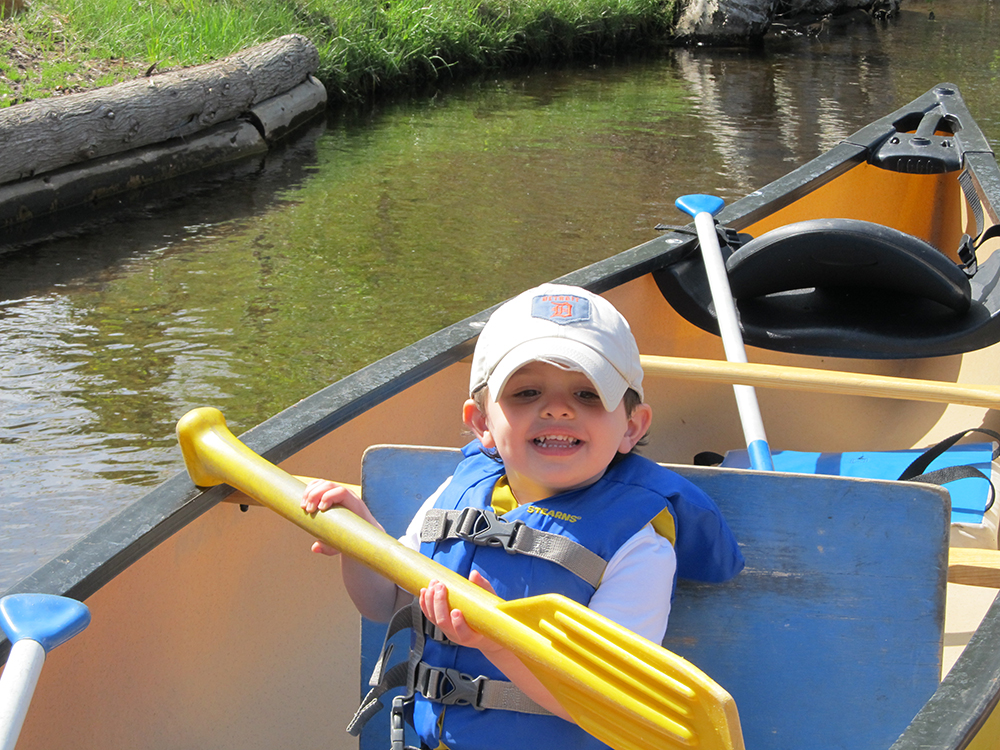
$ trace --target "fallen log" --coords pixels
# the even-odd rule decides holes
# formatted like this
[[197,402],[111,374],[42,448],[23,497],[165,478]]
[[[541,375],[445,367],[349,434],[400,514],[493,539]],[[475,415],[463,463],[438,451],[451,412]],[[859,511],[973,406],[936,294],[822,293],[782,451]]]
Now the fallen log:
[[0,185],[67,166],[190,135],[237,117],[259,104],[301,84],[318,67],[318,52],[307,38],[293,33],[207,65],[173,71],[88,92],[36,101],[0,110]]
[[[71,166],[56,170],[42,176],[0,186],[0,227],[5,241],[0,244],[0,253],[19,248],[16,243],[8,244],[14,235],[8,234],[17,227],[56,213],[86,205],[95,206],[113,196],[137,190],[197,171],[204,171],[234,161],[268,153],[267,143],[253,124],[243,120],[232,120],[200,132],[184,141],[176,140],[141,148],[91,161],[82,166]],[[43,228],[51,228],[51,222],[47,222]],[[47,236],[43,230],[38,236]]]
[[306,80],[291,90],[273,97],[262,102],[248,111],[246,116],[256,127],[267,143],[271,144],[282,139],[306,121],[311,119],[326,107],[327,97],[325,87],[310,75]]

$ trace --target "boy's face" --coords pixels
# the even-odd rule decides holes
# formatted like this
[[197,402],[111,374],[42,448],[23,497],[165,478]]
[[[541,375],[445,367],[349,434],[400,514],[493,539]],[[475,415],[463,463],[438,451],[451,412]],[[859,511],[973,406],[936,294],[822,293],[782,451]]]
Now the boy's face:
[[466,402],[463,414],[467,425],[472,428],[485,447],[496,449],[502,457],[512,491],[520,503],[533,502],[563,492],[588,486],[600,479],[617,452],[628,453],[645,433],[651,420],[650,406],[641,404],[627,417],[623,401],[614,411],[608,412],[587,376],[579,372],[568,371],[547,363],[532,362],[519,369],[507,382],[498,401],[491,393],[484,413],[471,400]]

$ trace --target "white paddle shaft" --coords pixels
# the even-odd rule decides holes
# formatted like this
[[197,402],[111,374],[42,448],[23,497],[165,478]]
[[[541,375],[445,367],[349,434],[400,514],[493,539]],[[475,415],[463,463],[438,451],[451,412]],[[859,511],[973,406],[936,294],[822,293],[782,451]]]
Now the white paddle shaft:
[[14,750],[19,735],[46,656],[43,646],[34,640],[24,638],[14,643],[0,679],[0,750]]
[[[694,216],[700,246],[727,360],[731,362],[744,363],[748,362],[729,281],[716,231],[713,217],[705,210]],[[759,441],[767,441],[755,390],[752,386],[734,385],[733,387],[746,442],[748,446]]]

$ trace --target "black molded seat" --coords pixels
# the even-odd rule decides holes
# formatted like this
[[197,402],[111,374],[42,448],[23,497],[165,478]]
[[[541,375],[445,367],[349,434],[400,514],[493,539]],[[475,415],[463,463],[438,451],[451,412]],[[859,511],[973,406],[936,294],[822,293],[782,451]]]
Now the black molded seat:
[[970,309],[971,286],[963,270],[929,243],[896,229],[864,221],[848,219],[816,219],[780,227],[748,242],[733,253],[726,263],[733,294],[738,299],[751,299],[776,293],[802,289],[859,288],[903,294],[934,301],[962,315]]
[[[925,241],[899,231],[868,222],[844,219],[814,219],[779,228],[755,238],[740,234],[743,244],[732,252],[727,262],[746,345],[802,354],[859,358],[909,358],[945,356],[978,349],[1000,340],[1000,252],[979,260],[977,273],[969,279],[961,267]],[[696,237],[679,244],[676,234],[663,239],[674,244],[653,276],[664,298],[684,318],[708,332],[718,333],[712,298]]]

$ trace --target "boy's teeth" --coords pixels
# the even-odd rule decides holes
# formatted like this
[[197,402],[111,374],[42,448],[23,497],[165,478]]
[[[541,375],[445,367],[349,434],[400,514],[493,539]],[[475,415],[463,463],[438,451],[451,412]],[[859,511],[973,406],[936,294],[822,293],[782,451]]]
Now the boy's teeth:
[[559,445],[576,445],[580,441],[569,436],[559,435],[552,435],[550,436],[545,436],[535,439],[535,443],[543,447]]

